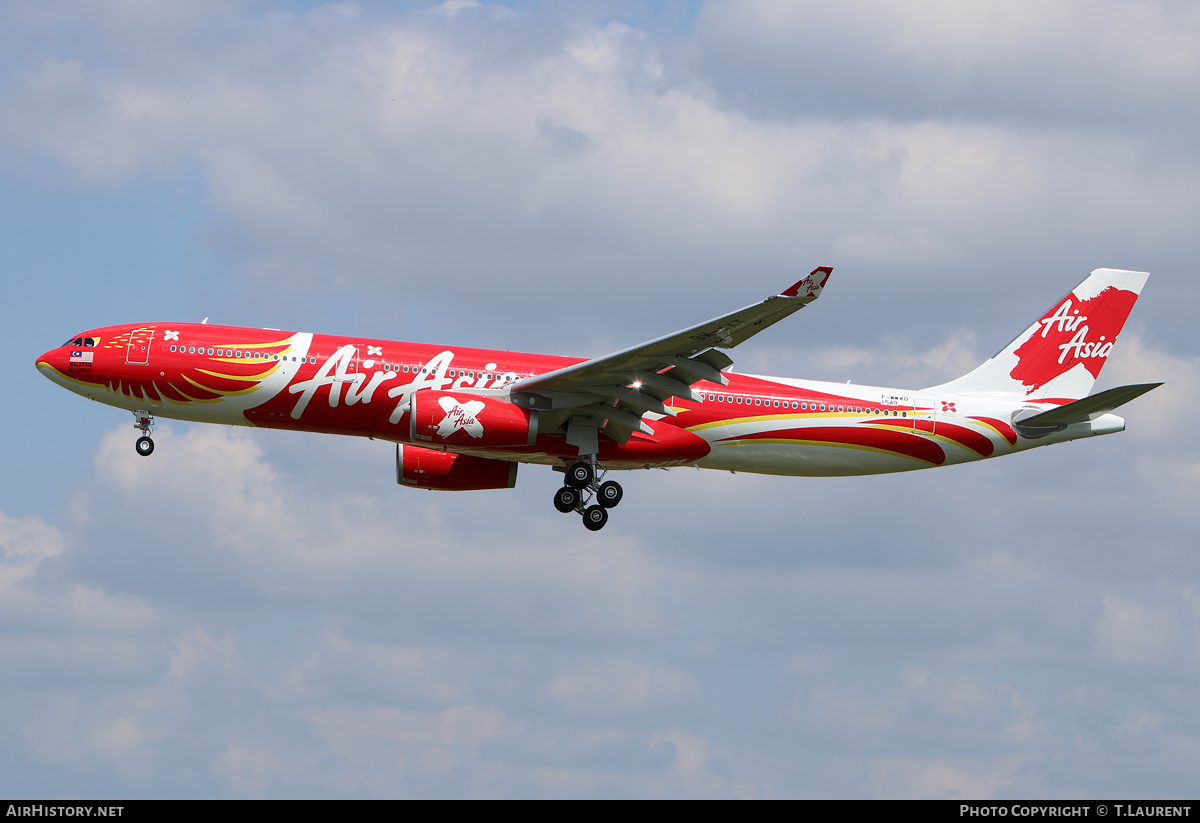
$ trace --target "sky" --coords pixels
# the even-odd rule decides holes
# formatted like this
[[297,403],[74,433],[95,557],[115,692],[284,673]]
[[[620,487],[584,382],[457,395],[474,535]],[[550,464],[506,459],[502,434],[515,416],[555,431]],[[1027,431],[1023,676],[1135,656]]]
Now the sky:
[[[966,3],[591,0],[575,3],[14,0],[0,6],[0,240],[4,252],[0,371],[6,384],[0,503],[0,794],[11,797],[1195,797],[1200,780],[1200,441],[1184,421],[1200,399],[1200,354],[1193,314],[1200,297],[1200,8],[1195,3],[1052,0]],[[514,491],[443,493],[397,488],[389,444],[320,435],[225,428],[161,420],[152,459],[136,456],[131,415],[66,393],[35,372],[35,356],[81,330],[125,322],[198,321],[581,356],[603,355],[776,294],[819,264],[835,268],[822,300],[732,352],[739,371],[903,387],[931,386],[962,374],[995,352],[1097,267],[1150,271],[1148,284],[1096,388],[1166,381],[1124,409],[1126,433],[935,471],[862,478],[784,478],[678,469],[624,475],[625,499],[600,533],[551,508],[558,474],[523,466]]]

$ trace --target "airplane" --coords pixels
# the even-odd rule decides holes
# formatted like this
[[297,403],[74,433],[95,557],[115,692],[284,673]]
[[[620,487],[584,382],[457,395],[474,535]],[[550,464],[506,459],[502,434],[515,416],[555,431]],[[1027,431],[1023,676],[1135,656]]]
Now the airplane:
[[608,471],[685,466],[791,476],[845,476],[896,472],[977,461],[1056,443],[1125,430],[1124,420],[1110,412],[1162,383],[1128,385],[1088,396],[1148,276],[1142,272],[1099,268],[993,357],[957,380],[917,391],[734,373],[728,351],[819,298],[833,270],[824,265],[777,295],[732,313],[602,357],[589,359],[274,330],[176,322],[106,326],[79,334],[37,358],[36,366],[50,380],[82,396],[133,412],[137,454],[150,456],[155,417],[366,437],[395,443],[397,483],[420,489],[465,490],[512,488],[519,463],[548,464],[565,476],[552,501],[558,512],[579,514],[589,531],[602,529],[624,492]]

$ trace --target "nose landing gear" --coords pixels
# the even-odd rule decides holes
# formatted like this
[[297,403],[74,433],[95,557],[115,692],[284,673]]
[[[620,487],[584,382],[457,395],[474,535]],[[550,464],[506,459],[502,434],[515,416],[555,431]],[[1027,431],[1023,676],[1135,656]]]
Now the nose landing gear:
[[135,446],[137,453],[142,456],[149,456],[154,450],[154,443],[152,439],[149,435],[153,431],[154,421],[153,416],[147,411],[140,410],[133,412],[135,417],[135,427],[144,434],[136,440]]
[[[608,520],[608,510],[618,505],[623,496],[623,490],[619,483],[612,481],[600,482],[606,473],[594,456],[589,456],[565,468],[554,467],[565,474],[564,485],[554,495],[554,507],[561,513],[576,512],[582,516],[584,526],[591,531],[597,531],[603,528]],[[590,505],[594,495],[596,501],[595,505]]]

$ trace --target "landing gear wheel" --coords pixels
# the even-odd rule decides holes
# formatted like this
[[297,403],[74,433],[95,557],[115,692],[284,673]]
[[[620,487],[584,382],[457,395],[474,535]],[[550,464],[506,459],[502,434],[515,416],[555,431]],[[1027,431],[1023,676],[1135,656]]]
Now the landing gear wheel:
[[586,528],[591,531],[598,531],[604,527],[608,519],[608,514],[606,509],[599,505],[593,505],[585,510],[583,514],[583,522]]
[[142,456],[149,456],[154,450],[154,441],[148,436],[143,436],[137,439],[135,446],[137,453]]
[[597,493],[597,503],[606,509],[610,509],[616,507],[620,502],[623,496],[623,490],[619,483],[612,481],[607,481],[599,486]]
[[580,461],[569,467],[566,474],[566,481],[568,485],[576,489],[582,489],[587,487],[594,479],[594,472],[593,468],[589,463]]
[[579,502],[580,496],[577,490],[569,486],[565,486],[556,491],[554,498],[554,506],[559,512],[566,513],[574,511]]

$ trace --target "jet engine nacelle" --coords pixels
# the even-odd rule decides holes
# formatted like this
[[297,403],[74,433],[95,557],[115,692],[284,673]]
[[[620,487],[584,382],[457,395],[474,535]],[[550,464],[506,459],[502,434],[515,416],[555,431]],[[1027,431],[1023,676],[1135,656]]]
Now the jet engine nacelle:
[[410,432],[412,440],[432,442],[438,444],[489,447],[525,446],[534,444],[537,434],[537,411],[521,408],[510,402],[499,398],[468,393],[426,390],[417,392],[412,397]]
[[433,450],[418,446],[397,444],[396,464],[398,484],[419,488],[447,490],[482,490],[515,487],[518,463]]

